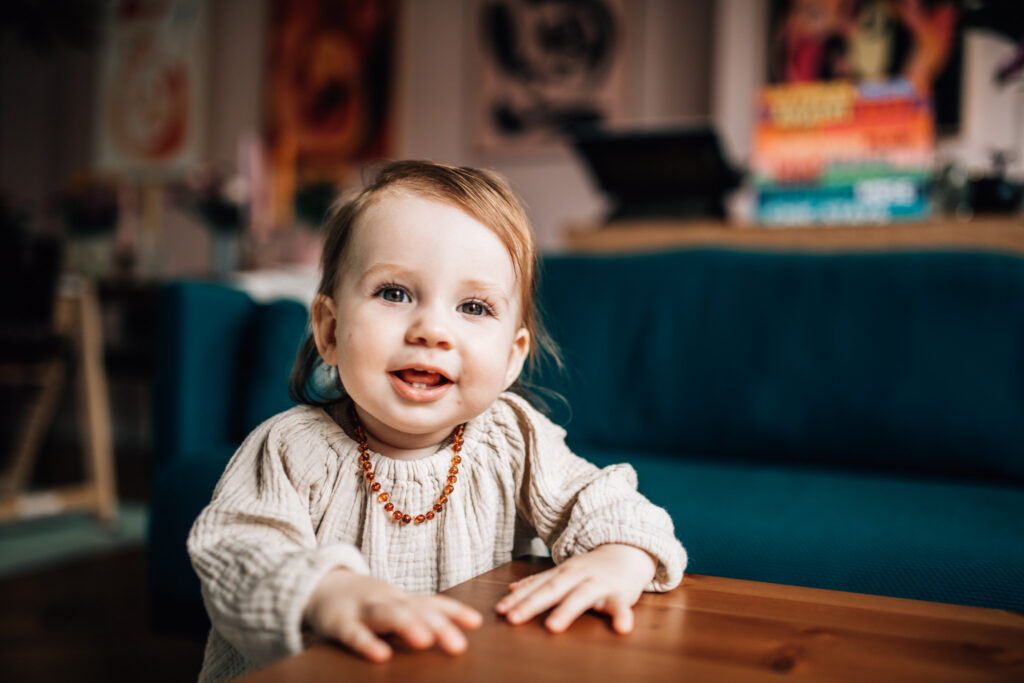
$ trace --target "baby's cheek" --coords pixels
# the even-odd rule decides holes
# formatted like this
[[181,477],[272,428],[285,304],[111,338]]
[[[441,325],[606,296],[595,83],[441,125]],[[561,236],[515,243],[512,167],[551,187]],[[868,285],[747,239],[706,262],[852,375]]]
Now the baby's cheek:
[[504,389],[504,367],[494,363],[485,368],[478,368],[473,372],[466,375],[467,384],[462,396],[471,404],[479,405],[485,408],[491,404]]
[[351,363],[356,361],[367,352],[361,343],[355,332],[350,330],[346,332],[343,336],[339,338],[338,350],[339,356],[339,363],[343,363],[347,362]]

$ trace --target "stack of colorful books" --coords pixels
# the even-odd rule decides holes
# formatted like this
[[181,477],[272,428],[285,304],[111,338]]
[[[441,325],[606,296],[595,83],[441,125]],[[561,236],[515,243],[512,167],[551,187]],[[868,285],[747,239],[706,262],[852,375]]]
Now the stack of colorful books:
[[921,219],[928,215],[928,189],[934,157],[934,120],[928,101],[920,96],[908,82],[901,80],[877,83],[834,82],[790,84],[765,88],[761,95],[754,139],[752,167],[757,199],[755,215],[758,222],[773,225],[874,223]]

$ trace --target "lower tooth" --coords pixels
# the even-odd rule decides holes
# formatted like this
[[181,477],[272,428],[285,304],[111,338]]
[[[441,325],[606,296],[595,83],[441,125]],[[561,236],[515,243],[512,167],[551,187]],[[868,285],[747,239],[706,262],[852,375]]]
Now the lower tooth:
[[424,383],[415,383],[415,382],[411,385],[415,388],[419,388],[424,389],[428,386]]

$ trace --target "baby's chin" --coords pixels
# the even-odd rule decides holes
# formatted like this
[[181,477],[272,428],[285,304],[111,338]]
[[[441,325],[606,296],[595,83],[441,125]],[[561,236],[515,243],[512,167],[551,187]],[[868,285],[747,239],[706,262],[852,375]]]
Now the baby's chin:
[[390,447],[405,450],[418,450],[437,446],[446,441],[460,424],[468,420],[460,417],[445,420],[429,419],[416,420],[414,416],[407,416],[403,419],[386,418],[382,419],[361,410],[361,414],[369,424],[364,425],[375,439]]

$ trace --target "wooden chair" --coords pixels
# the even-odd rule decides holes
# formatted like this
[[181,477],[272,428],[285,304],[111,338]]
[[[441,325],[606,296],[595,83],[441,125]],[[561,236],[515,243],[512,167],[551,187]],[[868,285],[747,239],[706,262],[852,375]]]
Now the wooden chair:
[[[112,523],[118,516],[109,399],[104,368],[100,310],[94,288],[90,281],[72,276],[59,277],[59,249],[45,244],[10,250],[5,257],[3,302],[0,306],[0,384],[29,397],[11,421],[15,427],[8,464],[0,478],[0,521],[82,510],[94,512],[103,522]],[[77,424],[81,441],[85,480],[79,484],[29,491],[29,484],[43,438],[55,415],[69,379],[76,392]]]

